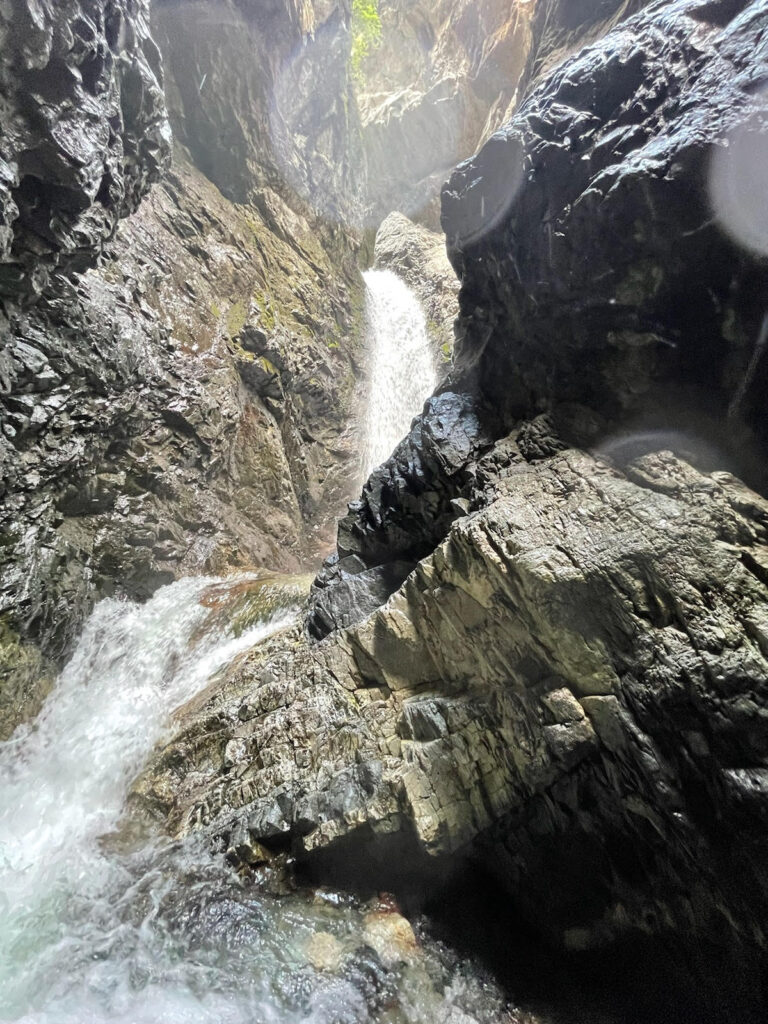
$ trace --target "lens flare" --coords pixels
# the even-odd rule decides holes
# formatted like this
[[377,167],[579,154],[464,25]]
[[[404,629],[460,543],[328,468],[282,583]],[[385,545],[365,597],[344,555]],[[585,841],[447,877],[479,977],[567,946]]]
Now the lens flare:
[[764,92],[759,99],[759,109],[755,109],[748,118],[735,128],[714,149],[710,172],[710,195],[715,216],[725,231],[738,243],[746,249],[762,256],[768,256],[768,180],[765,175],[768,164],[768,95]]
[[653,429],[651,430],[625,431],[607,438],[599,445],[592,449],[593,453],[619,465],[625,465],[647,454],[663,451],[669,451],[685,461],[705,472],[723,468],[729,463],[725,452],[708,440],[684,431],[673,429]]

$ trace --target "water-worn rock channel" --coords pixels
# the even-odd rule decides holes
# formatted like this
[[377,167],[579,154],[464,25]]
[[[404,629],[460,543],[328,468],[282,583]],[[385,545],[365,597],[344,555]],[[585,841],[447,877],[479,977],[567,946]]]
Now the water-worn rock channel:
[[0,1020],[46,1024],[195,1022],[348,1024],[759,1023],[768,1013],[768,486],[765,470],[768,309],[768,0],[0,0]]
[[173,710],[199,696],[220,669],[297,618],[300,586],[292,582],[245,578],[184,580],[163,588],[143,607],[116,601],[102,602],[91,616],[76,650],[33,726],[0,746],[0,903],[0,962],[1,1020],[60,1024],[111,1022],[244,1024],[248,1022],[464,1021],[464,1010],[483,1020],[496,1019],[503,1003],[500,994],[434,941],[419,939],[391,903],[375,899],[367,902],[329,890],[297,891],[258,885],[258,880],[238,877],[207,845],[192,841],[173,843],[154,833],[135,834],[119,825],[128,785],[151,749],[168,731]]

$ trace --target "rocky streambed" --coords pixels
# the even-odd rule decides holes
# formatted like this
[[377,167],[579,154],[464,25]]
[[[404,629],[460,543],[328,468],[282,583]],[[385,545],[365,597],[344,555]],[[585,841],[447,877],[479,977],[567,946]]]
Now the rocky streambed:
[[403,918],[391,896],[364,900],[331,889],[299,888],[273,867],[260,874],[255,851],[239,875],[204,841],[169,842],[164,834],[120,825],[126,787],[152,745],[168,733],[171,712],[218,684],[216,673],[295,620],[303,581],[244,577],[233,580],[187,580],[162,588],[144,607],[113,601],[101,603],[88,622],[72,660],[56,684],[34,725],[0,746],[2,864],[0,870],[4,922],[0,928],[2,1020],[47,1022],[188,1021],[243,1024],[257,1020],[335,1022],[508,1021],[504,997],[488,978]]

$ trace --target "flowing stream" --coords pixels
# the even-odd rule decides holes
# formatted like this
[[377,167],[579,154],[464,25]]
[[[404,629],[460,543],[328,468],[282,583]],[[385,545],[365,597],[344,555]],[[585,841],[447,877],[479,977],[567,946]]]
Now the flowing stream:
[[370,270],[365,273],[367,323],[372,354],[363,466],[365,478],[391,454],[401,439],[407,434],[413,418],[421,412],[424,402],[433,392],[437,383],[437,373],[424,313],[418,300],[406,283],[390,270]]
[[156,834],[128,847],[108,839],[118,826],[131,781],[168,730],[171,712],[205,687],[216,672],[296,616],[296,608],[266,609],[257,623],[230,625],[205,597],[228,582],[192,578],[164,587],[144,606],[109,599],[96,606],[79,643],[36,722],[0,746],[0,1020],[36,1024],[224,1024],[422,1024],[501,1020],[502,1004],[496,990],[437,943],[426,941],[401,963],[383,965],[369,947],[371,907],[342,894],[299,891],[280,898],[239,877],[201,840],[174,843]]

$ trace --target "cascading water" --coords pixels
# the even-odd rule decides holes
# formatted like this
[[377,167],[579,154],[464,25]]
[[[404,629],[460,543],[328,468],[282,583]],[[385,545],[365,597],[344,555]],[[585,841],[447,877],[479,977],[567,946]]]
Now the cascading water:
[[413,418],[421,412],[424,403],[437,385],[437,374],[424,313],[416,296],[399,276],[388,270],[370,270],[365,272],[367,325],[372,353],[363,468],[365,477],[388,457],[408,431]]
[[[366,905],[349,897],[301,891],[278,899],[237,875],[200,840],[177,843],[149,835],[131,847],[103,839],[118,826],[130,782],[167,729],[171,712],[203,689],[218,669],[295,617],[295,607],[264,614],[256,625],[228,625],[222,613],[228,588],[236,595],[245,586],[242,578],[234,581],[184,580],[162,589],[144,607],[108,599],[94,610],[77,649],[35,724],[24,728],[0,748],[0,1020],[26,1024],[290,1024],[419,1024],[500,1020],[502,1004],[496,991],[454,961],[441,946],[427,941],[417,958],[383,974],[365,943]],[[317,948],[326,961],[329,942],[340,960],[336,970],[318,961]]]

